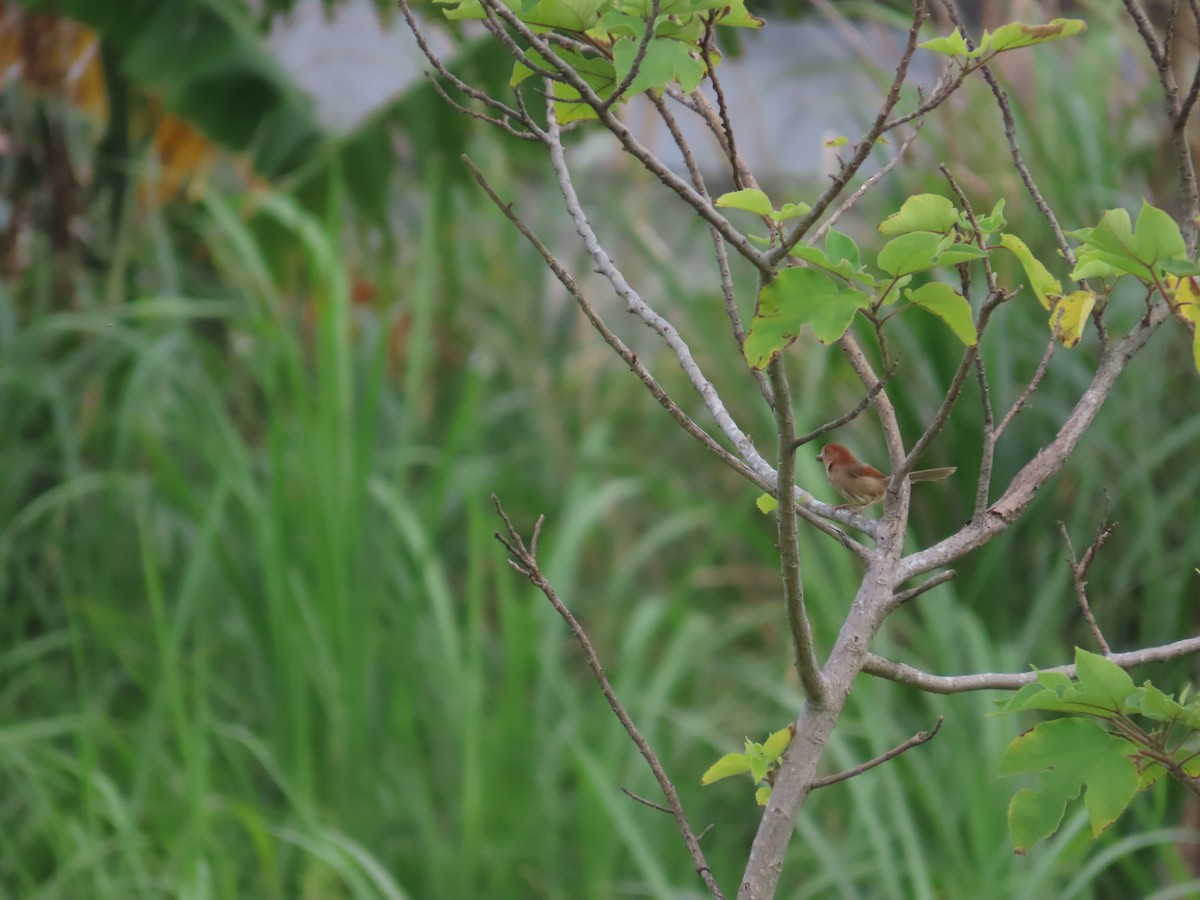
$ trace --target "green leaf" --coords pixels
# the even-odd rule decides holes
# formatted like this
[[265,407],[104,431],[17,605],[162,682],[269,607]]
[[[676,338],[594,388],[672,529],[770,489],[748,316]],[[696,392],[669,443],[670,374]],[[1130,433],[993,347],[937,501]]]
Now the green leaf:
[[[687,45],[677,40],[654,38],[649,43],[636,76],[625,93],[626,97],[639,94],[649,89],[661,89],[672,82],[678,82],[685,93],[694,91],[705,74],[704,64],[692,56]],[[622,82],[631,69],[636,56],[641,37],[637,39],[621,39],[613,45],[613,62],[616,82]]]
[[770,214],[774,220],[780,222],[794,218],[798,218],[808,214],[811,210],[811,206],[806,203],[793,203],[789,202],[784,204],[782,208],[778,210],[772,210]]
[[905,292],[909,301],[941,318],[965,345],[974,346],[978,340],[970,305],[963,295],[948,285],[938,282],[930,282],[917,289]]
[[1143,201],[1136,225],[1132,225],[1127,211],[1120,208],[1106,211],[1097,225],[1090,229],[1082,229],[1071,234],[1083,242],[1077,255],[1079,264],[1073,276],[1085,273],[1088,278],[1093,274],[1103,274],[1105,266],[1123,273],[1131,274],[1143,281],[1152,281],[1155,276],[1155,268],[1164,261],[1185,259],[1186,251],[1178,226],[1166,213]]
[[1052,276],[1044,265],[1033,254],[1021,239],[1012,234],[1002,234],[1001,239],[1001,246],[1013,252],[1024,269],[1033,291],[1045,309],[1049,310],[1053,306],[1049,296],[1062,294],[1061,284]]
[[877,261],[878,267],[894,277],[923,271],[935,266],[941,242],[941,234],[923,231],[902,235],[888,242],[880,251]]
[[1052,298],[1052,307],[1049,322],[1052,331],[1056,322],[1059,322],[1060,338],[1064,347],[1069,348],[1076,346],[1081,340],[1083,330],[1096,301],[1096,295],[1087,290],[1080,290],[1064,296]]
[[772,205],[766,194],[756,189],[744,189],[720,195],[715,202],[716,206],[745,210],[766,216],[772,212]]
[[993,234],[1001,230],[1007,224],[1002,213],[1006,204],[1003,198],[996,203],[991,212],[986,216],[982,217],[977,220],[981,231],[985,234]]
[[794,342],[803,324],[810,324],[818,340],[825,344],[837,340],[848,328],[856,311],[869,303],[869,298],[858,290],[841,290],[826,276],[811,268],[792,267],[784,270],[760,292],[755,313],[743,352],[753,369],[762,369],[780,352]]
[[999,28],[988,36],[986,32],[980,46],[993,53],[1036,45],[1076,35],[1087,29],[1084,20],[1057,18],[1044,25],[1031,25],[1020,23],[1010,23]]
[[761,807],[766,807],[772,793],[772,787],[769,785],[763,785],[756,790],[755,797],[757,805]]
[[940,195],[932,194],[917,194],[906,199],[899,210],[878,225],[879,232],[885,235],[901,235],[918,231],[936,232],[944,234],[954,229],[959,220],[959,213],[950,200]]
[[818,248],[806,245],[800,245],[793,249],[792,255],[811,264],[836,274],[848,280],[855,272],[849,262],[844,260],[836,263],[828,257],[826,253]]
[[1103,704],[1105,708],[1120,711],[1123,707],[1124,702],[1136,689],[1132,679],[1127,672],[1103,656],[1076,647],[1075,662],[1080,696],[1084,696]]
[[828,148],[834,148],[846,145],[849,143],[849,137],[842,135],[840,135],[833,138],[822,141],[822,146]]
[[951,35],[932,39],[918,44],[917,47],[933,52],[951,56],[968,55],[969,51],[962,33],[957,28]]
[[851,264],[852,269],[856,270],[861,266],[859,250],[852,238],[835,230],[830,230],[826,238],[826,250],[830,259],[835,263],[845,260]]
[[[535,28],[582,32],[594,27],[600,21],[600,11],[609,5],[609,0],[539,0],[531,4],[522,4],[522,8],[514,10],[522,21]],[[487,18],[478,0],[434,0],[447,8],[445,14],[447,19],[454,20]]]
[[789,726],[771,734],[763,744],[763,754],[768,760],[773,762],[778,761],[790,743],[794,733],[793,728]]
[[756,503],[756,507],[764,514],[768,514],[774,511],[778,508],[778,501],[774,496],[768,493],[764,493],[757,498]]
[[743,774],[747,774],[751,771],[749,760],[745,754],[731,753],[723,756],[704,773],[700,781],[701,786],[711,784],[722,779]]
[[1044,722],[1014,740],[1001,757],[998,775],[1041,772],[1040,790],[1022,789],[1014,797],[1009,806],[1009,827],[1017,852],[1023,853],[1036,842],[1057,830],[1068,802],[1085,790],[1084,801],[1090,815],[1094,837],[1098,835],[1124,811],[1140,786],[1140,774],[1134,760],[1138,748],[1129,742],[1109,735],[1098,724],[1085,719],[1069,718]]

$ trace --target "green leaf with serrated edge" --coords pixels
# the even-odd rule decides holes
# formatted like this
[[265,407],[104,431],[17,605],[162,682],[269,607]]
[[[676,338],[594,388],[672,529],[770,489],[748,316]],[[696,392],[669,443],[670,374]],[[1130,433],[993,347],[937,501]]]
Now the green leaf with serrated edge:
[[852,268],[856,270],[860,267],[860,257],[859,250],[855,242],[849,236],[835,230],[829,230],[825,243],[827,255],[835,263],[845,260],[850,262]]
[[890,236],[901,235],[918,231],[946,233],[954,228],[959,219],[959,213],[950,200],[938,194],[919,194],[907,198],[897,212],[888,217],[877,226],[879,233]]
[[780,222],[806,215],[811,211],[811,205],[802,202],[800,203],[786,203],[778,210],[773,210],[770,214],[773,219]]
[[1051,309],[1050,295],[1062,294],[1061,284],[1053,277],[1042,263],[1033,254],[1021,239],[1012,234],[1002,234],[1000,245],[1013,253],[1021,264],[1035,294],[1045,309]]
[[[705,72],[704,64],[690,55],[688,47],[680,41],[656,38],[649,42],[636,76],[624,96],[633,96],[650,89],[661,89],[670,83],[677,82],[686,94],[696,89]],[[622,38],[613,45],[613,62],[617,83],[622,82],[631,69],[637,55],[640,40]]]
[[967,55],[969,51],[962,33],[957,29],[948,36],[935,38],[918,44],[919,48],[933,52],[951,56]]
[[778,508],[778,501],[772,494],[764,493],[757,498],[756,503],[756,507],[764,514],[768,514],[774,511]]
[[744,754],[730,753],[722,757],[705,772],[700,781],[700,785],[707,785],[719,780],[738,775],[750,773],[750,762]]
[[773,208],[767,195],[760,190],[754,189],[744,189],[720,195],[715,201],[715,206],[746,210],[761,215],[769,215]]
[[1119,712],[1122,708],[1124,700],[1134,692],[1136,688],[1129,674],[1110,660],[1098,654],[1092,653],[1081,648],[1076,648],[1075,661],[1078,683],[1082,695],[1104,697],[1107,701],[1107,708]]
[[877,260],[878,267],[888,274],[895,276],[911,274],[929,269],[935,266],[942,235],[932,232],[923,231],[904,234],[887,242],[880,251]]
[[836,273],[847,280],[855,273],[849,262],[844,260],[836,263],[830,259],[826,253],[818,248],[806,245],[800,245],[792,250],[792,255],[798,258],[818,267]]
[[763,744],[763,754],[771,762],[778,761],[790,743],[793,735],[792,727],[787,727],[771,734]]
[[792,267],[784,270],[760,292],[755,314],[744,347],[744,354],[753,369],[762,369],[780,352],[795,341],[803,324],[809,324],[818,340],[827,343],[837,340],[848,328],[856,311],[869,303],[869,298],[859,290],[840,290],[828,277],[811,268]]
[[772,787],[769,785],[763,785],[758,788],[755,793],[756,804],[761,807],[765,807],[768,803],[772,792]]
[[1052,330],[1058,321],[1060,339],[1064,347],[1069,348],[1076,346],[1081,340],[1083,330],[1096,302],[1096,295],[1087,290],[1080,290],[1058,298],[1052,298],[1053,305],[1050,313],[1049,324]]
[[1084,802],[1089,812],[1094,836],[1098,835],[1124,811],[1139,787],[1140,775],[1132,757],[1137,754],[1137,747],[1126,740],[1111,737],[1097,724],[1087,719],[1067,718],[1042,723],[1014,740],[1001,757],[998,774],[1005,775],[1040,772],[1040,790],[1023,789],[1014,796],[1009,808],[1009,826],[1016,850],[1022,853],[1039,840],[1057,830],[1068,802],[1085,790]]
[[938,282],[930,282],[915,290],[905,292],[909,301],[942,319],[966,346],[974,346],[978,340],[970,305],[963,295],[948,285]]
[[1087,29],[1084,20],[1057,18],[1044,25],[1031,25],[1020,23],[1010,23],[1000,27],[990,34],[990,40],[986,39],[983,43],[990,52],[1000,52],[1048,42],[1076,35]]

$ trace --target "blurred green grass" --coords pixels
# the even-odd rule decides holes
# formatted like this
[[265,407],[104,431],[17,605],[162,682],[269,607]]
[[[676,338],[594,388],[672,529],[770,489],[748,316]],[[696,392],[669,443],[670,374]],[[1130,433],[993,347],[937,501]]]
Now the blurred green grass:
[[[46,265],[0,295],[0,599],[8,625],[0,651],[0,891],[19,898],[683,898],[701,891],[669,819],[622,796],[620,786],[654,799],[653,781],[590,680],[581,655],[551,608],[504,563],[489,497],[495,491],[524,529],[545,512],[544,569],[591,633],[616,688],[680,788],[717,877],[732,892],[758,819],[748,784],[697,785],[711,760],[790,721],[799,703],[775,578],[774,527],[752,507],[755,491],[704,457],[610,355],[499,214],[451,185],[451,162],[428,162],[391,256],[350,241],[337,171],[316,214],[283,192],[242,197],[213,188],[186,215],[151,220],[129,238],[135,290],[115,306],[106,272],[88,276],[71,311],[51,312]],[[990,716],[989,696],[933,697],[863,679],[827,752],[827,772],[855,765],[946,716],[940,736],[889,765],[813,796],[800,817],[781,895],[800,898],[1127,897],[1196,889],[1178,856],[1180,800],[1162,787],[1094,845],[1078,810],[1055,837],[1024,859],[1011,854],[1004,811],[1016,784],[994,779],[995,760],[1023,722]],[[1085,544],[1108,491],[1120,529],[1092,570],[1093,603],[1113,642],[1123,647],[1190,634],[1200,526],[1187,508],[1200,473],[1189,461],[1198,426],[1189,356],[1178,335],[1162,333],[1126,375],[1076,460],[1036,501],[1026,522],[960,567],[960,577],[897,614],[877,641],[878,652],[942,673],[1057,664],[1085,636],[1074,604],[1056,520]],[[670,310],[732,408],[770,452],[768,420],[725,332],[711,275],[693,254],[708,241],[698,225],[675,230],[600,180],[587,188],[625,266]],[[1047,147],[1090,147],[1123,178],[1099,192],[1088,169],[1064,165],[1042,187],[1078,221],[1138,192],[1138,173],[1095,116],[1043,116],[1038,131]],[[911,438],[930,417],[958,356],[938,327],[899,321],[901,424]],[[1095,349],[1057,354],[1042,398],[1017,420],[1000,448],[998,486],[1052,434],[1091,370]],[[1043,350],[1042,314],[1019,296],[1000,314],[986,350],[997,404],[1012,401]],[[857,566],[821,535],[802,536],[807,596],[820,645],[827,648],[857,585]],[[804,341],[791,354],[800,422],[819,423],[856,399],[846,364]],[[475,151],[543,233],[562,232],[550,190],[510,169],[502,150],[484,139]],[[931,543],[969,515],[968,493],[935,489],[915,501],[912,545]],[[663,350],[598,289],[596,300],[687,409],[703,411]],[[972,385],[930,457],[972,474],[979,417]],[[982,138],[969,157],[986,173],[985,146],[1003,158],[998,119],[941,124]],[[846,431],[863,456],[883,456],[869,415]],[[1169,690],[1193,671],[1185,661],[1149,670]],[[351,286],[360,278],[379,286],[378,303],[355,303]],[[1034,222],[1020,194],[1007,193],[1012,222]],[[820,490],[820,468],[802,451],[801,481]],[[895,191],[917,190],[924,169],[912,166]],[[1040,77],[1053,104],[1059,69]],[[861,212],[868,225],[898,193]]]

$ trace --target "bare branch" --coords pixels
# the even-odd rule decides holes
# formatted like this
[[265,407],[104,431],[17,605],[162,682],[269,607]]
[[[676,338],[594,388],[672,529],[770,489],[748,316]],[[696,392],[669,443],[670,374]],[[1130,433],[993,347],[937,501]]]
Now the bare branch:
[[794,659],[807,703],[818,707],[825,706],[826,688],[817,657],[812,629],[805,607],[800,565],[796,513],[795,507],[786,501],[794,494],[795,478],[794,422],[789,385],[782,356],[776,356],[767,366],[768,375],[776,402],[774,408],[779,450],[777,464],[777,529],[782,581],[788,623],[792,638]]
[[[621,792],[632,799],[654,810],[670,815],[674,813],[670,808],[654,802],[640,796],[629,790],[623,786],[620,787]],[[697,836],[698,841],[700,836]]]
[[939,716],[932,730],[919,732],[890,750],[854,768],[832,775],[819,778],[813,781],[812,789],[818,789],[850,779],[890,760],[915,747],[928,742],[939,732],[944,720],[944,716]]
[[631,349],[611,330],[595,310],[569,272],[514,211],[511,203],[503,202],[480,171],[465,154],[462,158],[476,180],[495,205],[519,230],[543,258],[546,264],[575,300],[584,315],[605,341],[625,362],[656,399],[688,434],[695,438],[723,462],[765,491],[774,492],[774,479],[751,468],[719,444],[675,403]]
[[[929,693],[948,694],[982,690],[1017,690],[1027,684],[1035,682],[1039,674],[1049,672],[1062,673],[1072,677],[1076,675],[1074,665],[1066,665],[1020,673],[986,673],[952,676],[941,676],[928,673],[905,664],[893,662],[875,654],[868,654],[862,671],[877,677],[912,686]],[[1148,663],[1165,661],[1200,651],[1200,637],[1193,637],[1168,644],[1126,652],[1106,654],[1107,660],[1125,669]]]
[[896,69],[892,84],[872,126],[855,146],[853,154],[829,186],[814,203],[811,211],[800,220],[787,235],[778,247],[767,256],[770,263],[777,263],[786,257],[791,250],[807,233],[830,205],[840,194],[866,161],[885,127],[888,115],[899,100],[901,89],[906,79],[909,64],[915,52],[920,29],[927,16],[925,0],[914,0],[913,20],[908,35],[906,45]]
[[901,562],[902,577],[906,578],[941,567],[984,544],[1009,527],[1022,513],[1038,490],[1061,469],[1094,419],[1130,359],[1144,346],[1151,336],[1171,314],[1167,304],[1156,304],[1100,361],[1092,380],[1053,440],[1020,470],[999,500],[982,515],[975,518],[956,533],[933,546],[904,558]]
[[1062,310],[1056,318],[1053,331],[1033,376],[1013,405],[995,427],[992,434],[993,442],[997,441],[1017,414],[1023,410],[1038,387],[1046,372],[1050,361],[1060,340]]
[[[877,391],[871,401],[880,419],[888,449],[890,465],[894,468],[899,466],[905,455],[897,418],[886,389]],[[848,330],[839,341],[839,345],[864,387],[870,392],[879,379],[853,335]]]
[[525,549],[521,536],[510,520],[494,493],[492,499],[497,513],[504,524],[508,537],[496,533],[496,537],[516,559],[528,579],[548,600],[567,625],[586,655],[589,666],[609,705],[649,766],[663,793],[697,871],[715,900],[723,900],[723,895],[707,863],[696,836],[692,830],[674,786],[652,749],[635,725],[615,693],[591,642],[582,626],[558,596],[539,568],[536,557]]
[[1108,643],[1104,637],[1093,614],[1086,594],[1087,574],[1097,552],[1112,534],[1115,529],[1115,523],[1110,524],[1106,521],[1102,521],[1091,544],[1084,553],[1082,559],[1078,559],[1065,524],[1059,520],[1059,527],[1070,554],[1068,562],[1072,572],[1073,582],[1079,604],[1086,621],[1102,653],[1107,656],[1111,651]]

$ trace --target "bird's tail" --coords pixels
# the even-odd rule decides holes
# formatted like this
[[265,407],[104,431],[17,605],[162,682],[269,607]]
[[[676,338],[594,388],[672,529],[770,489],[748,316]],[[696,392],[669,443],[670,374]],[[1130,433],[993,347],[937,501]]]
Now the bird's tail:
[[909,482],[933,481],[946,479],[956,471],[957,467],[944,467],[915,471],[909,474]]

